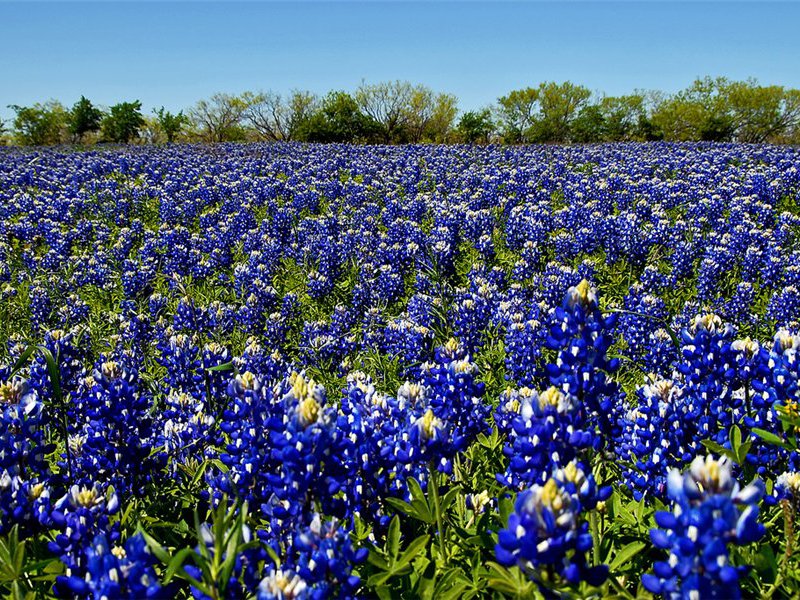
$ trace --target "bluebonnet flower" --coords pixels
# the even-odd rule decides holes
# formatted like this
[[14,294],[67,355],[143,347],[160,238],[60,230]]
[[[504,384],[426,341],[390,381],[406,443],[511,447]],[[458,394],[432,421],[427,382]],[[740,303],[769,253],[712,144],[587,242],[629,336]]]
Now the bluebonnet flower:
[[128,598],[132,599],[151,598],[168,598],[173,595],[161,587],[153,567],[154,561],[141,535],[136,535],[127,539],[123,546],[111,546],[105,534],[101,533],[94,537],[86,552],[86,574],[82,577],[74,575],[58,577],[57,587],[69,591],[76,596],[96,600],[104,598]]
[[84,578],[90,565],[87,553],[86,541],[94,539],[98,534],[107,534],[109,542],[116,543],[119,538],[118,525],[111,525],[109,518],[119,510],[119,501],[115,492],[109,488],[103,488],[97,483],[86,486],[73,485],[63,497],[53,504],[51,514],[42,517],[47,519],[48,525],[55,527],[59,532],[48,545],[50,551],[57,555],[66,566],[66,577]]
[[596,291],[585,278],[578,285],[569,288],[561,307],[556,309],[546,343],[548,347],[558,352],[557,362],[546,365],[546,371],[551,384],[570,394],[575,395],[597,421],[600,431],[607,436],[613,436],[613,424],[608,416],[613,404],[612,400],[617,391],[617,386],[608,376],[618,368],[619,359],[608,359],[606,353],[613,340],[610,332],[617,320],[617,313],[604,318],[599,309]]
[[765,528],[758,520],[759,512],[757,504],[763,494],[763,485],[758,481],[741,489],[732,475],[730,466],[726,459],[697,456],[685,474],[676,469],[671,470],[668,481],[668,495],[674,504],[674,512],[656,512],[656,522],[660,529],[651,529],[651,540],[656,547],[670,552],[669,560],[655,563],[654,574],[642,575],[642,583],[648,591],[674,598],[737,598],[741,596],[739,580],[747,570],[746,566],[731,565],[728,545],[742,545],[756,541],[764,535]]
[[499,563],[509,566],[517,565],[533,579],[543,587],[548,578],[542,574],[548,572],[555,573],[573,585],[585,580],[592,585],[600,585],[607,577],[607,566],[591,567],[587,561],[587,554],[592,548],[592,539],[584,512],[595,508],[598,501],[608,496],[610,489],[599,490],[591,474],[587,475],[581,464],[572,462],[556,472],[542,484],[536,484],[519,494],[507,527],[499,532],[495,552]]

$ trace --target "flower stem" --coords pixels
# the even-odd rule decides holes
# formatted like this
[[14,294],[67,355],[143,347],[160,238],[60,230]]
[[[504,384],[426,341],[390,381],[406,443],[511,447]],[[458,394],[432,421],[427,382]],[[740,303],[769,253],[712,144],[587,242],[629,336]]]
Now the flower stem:
[[592,539],[593,548],[592,549],[592,562],[593,566],[597,566],[600,562],[600,546],[599,531],[597,515],[597,510],[593,510],[589,512],[589,522]]
[[429,486],[433,500],[435,514],[437,523],[440,552],[445,562],[447,562],[447,557],[444,539],[444,530],[439,496],[438,481],[438,473],[432,460],[429,464]]

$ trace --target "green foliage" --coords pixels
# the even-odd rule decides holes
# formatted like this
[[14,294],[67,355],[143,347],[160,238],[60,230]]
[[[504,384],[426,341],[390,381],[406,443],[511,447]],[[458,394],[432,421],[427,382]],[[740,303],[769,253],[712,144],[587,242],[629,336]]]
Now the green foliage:
[[69,112],[59,103],[52,100],[44,104],[35,104],[29,107],[14,105],[9,106],[16,114],[13,123],[16,142],[21,145],[55,145],[65,142]]
[[142,106],[140,101],[137,100],[132,102],[122,102],[112,106],[109,113],[102,122],[102,131],[105,139],[118,143],[127,143],[139,136],[139,132],[145,123],[141,110]]
[[[171,550],[164,547],[140,526],[138,532],[142,534],[151,552],[163,565],[163,583],[168,584],[176,580],[183,580],[210,598],[227,598],[231,584],[241,573],[237,572],[237,561],[243,552],[259,546],[259,541],[252,539],[247,523],[249,516],[246,504],[227,507],[226,501],[210,512],[210,525],[201,524],[199,515],[195,512],[194,517],[194,547],[185,547]],[[188,562],[194,565],[200,572],[199,578],[190,574],[184,567]],[[243,569],[244,565],[240,564],[238,568]]]
[[490,109],[487,108],[479,111],[469,111],[463,114],[459,120],[457,128],[461,141],[471,144],[483,144],[488,143],[495,128]]
[[173,143],[183,128],[189,121],[182,111],[175,114],[168,111],[163,107],[153,111],[157,119],[158,125],[160,130],[166,138],[167,143]]
[[100,129],[103,116],[102,111],[97,108],[86,97],[81,96],[80,100],[74,104],[69,116],[69,130],[71,135],[79,142],[83,141],[85,134],[98,131]]
[[[321,99],[311,92],[295,90],[285,96],[272,91],[236,94],[219,93],[200,101],[187,112],[170,113],[162,108],[154,110],[155,120],[144,120],[136,103],[118,103],[106,117],[83,96],[69,112],[56,101],[25,107],[15,106],[14,141],[22,145],[55,145],[72,139],[79,142],[101,126],[106,141],[129,142],[146,127],[146,142],[164,138],[172,144],[183,131],[188,139],[210,143],[253,140],[337,143],[490,143],[497,133],[504,143],[583,143],[662,140],[761,143],[800,143],[800,90],[774,85],[761,85],[755,80],[733,81],[723,77],[704,77],[675,94],[639,91],[624,95],[594,97],[586,87],[570,82],[545,82],[511,91],[497,99],[495,107],[467,111],[458,116],[458,99],[451,94],[436,92],[427,86],[399,80],[360,85],[354,92],[332,91]],[[0,121],[0,143],[4,142],[3,125]]]
[[297,138],[301,141],[331,143],[340,143],[356,141],[366,141],[373,138],[381,132],[381,125],[372,118],[362,113],[355,99],[349,94],[343,91],[336,91],[328,94],[323,100],[320,109],[298,125]]
[[63,567],[55,557],[36,558],[41,552],[36,550],[32,542],[19,539],[18,525],[14,525],[6,536],[0,539],[0,590],[7,599],[20,600],[45,596],[55,580],[56,576],[61,574]]
[[522,142],[545,143],[569,141],[571,126],[592,94],[587,88],[568,82],[561,83],[543,82],[536,88],[527,88],[514,91],[498,100],[500,106],[504,137],[507,142]]

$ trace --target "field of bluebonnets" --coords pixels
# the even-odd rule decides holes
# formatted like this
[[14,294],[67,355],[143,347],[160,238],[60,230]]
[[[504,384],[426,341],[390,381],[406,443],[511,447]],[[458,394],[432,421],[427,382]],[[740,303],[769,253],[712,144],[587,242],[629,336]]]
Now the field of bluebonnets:
[[0,372],[0,588],[10,596],[258,598],[392,597],[435,598],[571,596],[699,598],[784,597],[800,593],[796,522],[800,501],[798,351],[800,347],[800,149],[770,146],[637,144],[576,147],[367,147],[276,144],[132,148],[94,152],[5,150],[0,155],[0,329],[4,366]]

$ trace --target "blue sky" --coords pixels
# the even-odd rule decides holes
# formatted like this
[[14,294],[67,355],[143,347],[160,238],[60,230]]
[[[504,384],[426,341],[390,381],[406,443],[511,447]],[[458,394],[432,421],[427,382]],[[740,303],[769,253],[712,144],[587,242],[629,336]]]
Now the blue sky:
[[309,89],[321,93],[334,88],[351,90],[364,80],[406,79],[456,94],[464,110],[488,104],[507,91],[546,80],[570,80],[614,95],[638,88],[676,91],[699,75],[723,75],[733,78],[757,77],[761,82],[800,87],[800,3],[792,2],[538,2],[364,2],[130,3],[111,1],[87,3],[0,2],[0,115],[9,116],[8,104],[27,104],[55,97],[70,106],[82,93],[98,104],[108,105],[121,100],[140,99],[147,110],[163,105],[170,109],[182,109],[217,91]]

